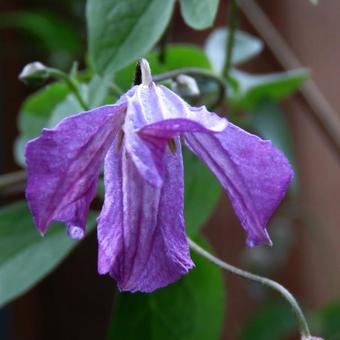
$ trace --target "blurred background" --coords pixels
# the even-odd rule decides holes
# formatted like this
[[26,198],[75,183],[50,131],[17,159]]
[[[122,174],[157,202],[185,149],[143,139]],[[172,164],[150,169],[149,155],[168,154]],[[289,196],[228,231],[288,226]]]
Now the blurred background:
[[[219,257],[233,264],[258,271],[277,279],[295,294],[310,314],[340,301],[340,179],[339,150],[335,151],[312,114],[315,109],[297,92],[291,99],[282,102],[281,106],[292,133],[291,142],[294,148],[298,172],[297,200],[283,203],[280,215],[273,218],[270,230],[275,246],[271,249],[259,249],[250,252],[244,248],[244,234],[227,198],[222,196],[215,212],[203,230]],[[25,64],[36,60],[67,70],[75,59],[80,61],[86,50],[86,36],[83,0],[39,1],[35,0],[0,1],[0,174],[19,170],[13,156],[13,145],[18,133],[16,120],[22,101],[35,90],[18,81],[18,75]],[[75,250],[68,259],[31,291],[0,310],[0,339],[10,340],[71,339],[104,339],[112,305],[112,296],[115,284],[111,279],[97,275],[96,267],[97,253],[96,238],[93,234]],[[307,0],[290,0],[280,1],[260,0],[259,4],[304,67],[308,67],[319,90],[338,114],[340,110],[340,45],[339,41],[340,23],[340,2],[321,0],[318,6],[311,6]],[[247,338],[244,329],[246,324],[256,332],[256,326],[275,312],[283,321],[283,327],[289,327],[290,313],[281,303],[278,296],[226,273],[224,283],[227,288],[227,300],[223,339]],[[169,41],[203,44],[210,31],[194,31],[186,26],[177,9],[169,33]],[[266,45],[264,52],[248,63],[241,66],[243,70],[258,73],[283,71],[282,65]],[[241,29],[264,39],[242,13],[240,20]],[[227,2],[222,0],[215,26],[224,26],[226,21]],[[22,192],[0,197],[2,205],[23,196]],[[254,335],[248,339],[273,339]],[[339,316],[334,316],[334,322],[340,322]],[[331,339],[340,339],[339,334]]]

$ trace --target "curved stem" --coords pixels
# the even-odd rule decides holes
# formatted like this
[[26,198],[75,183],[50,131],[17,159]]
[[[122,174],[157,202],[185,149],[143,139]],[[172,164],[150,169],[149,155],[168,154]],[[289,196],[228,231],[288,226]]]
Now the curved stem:
[[299,322],[300,329],[301,335],[307,338],[311,337],[308,325],[303,313],[298,303],[292,294],[284,287],[280,284],[270,279],[256,275],[233,266],[225,262],[214,256],[206,251],[193,241],[188,238],[189,246],[200,255],[204,257],[221,268],[246,279],[257,282],[261,284],[271,288],[275,290],[281,294],[291,306]]
[[51,68],[47,68],[47,71],[50,76],[64,81],[66,84],[74,94],[79,103],[84,110],[89,110],[89,107],[83,98],[81,94],[77,83],[69,75],[62,71],[57,69]]
[[229,21],[229,30],[228,39],[226,45],[227,49],[226,50],[226,58],[224,67],[223,72],[224,75],[227,80],[229,79],[229,74],[232,63],[233,51],[235,39],[235,34],[238,23],[239,15],[239,8],[237,2],[237,0],[231,0],[230,6]]
[[218,87],[218,94],[216,100],[212,105],[213,108],[217,107],[223,102],[225,95],[225,84],[223,79],[207,70],[199,68],[191,67],[185,67],[187,68],[182,68],[167,72],[157,75],[153,76],[153,81],[157,82],[169,79],[173,79],[182,74],[186,74],[188,75],[204,77],[209,79],[217,83]]

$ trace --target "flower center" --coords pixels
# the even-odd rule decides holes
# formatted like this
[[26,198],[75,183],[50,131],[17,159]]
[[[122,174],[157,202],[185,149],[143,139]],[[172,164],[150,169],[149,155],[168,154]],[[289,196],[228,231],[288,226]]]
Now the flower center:
[[138,63],[136,67],[135,77],[134,84],[137,85],[144,84],[142,85],[149,86],[152,82],[152,77],[150,68],[149,64],[147,60],[142,58]]

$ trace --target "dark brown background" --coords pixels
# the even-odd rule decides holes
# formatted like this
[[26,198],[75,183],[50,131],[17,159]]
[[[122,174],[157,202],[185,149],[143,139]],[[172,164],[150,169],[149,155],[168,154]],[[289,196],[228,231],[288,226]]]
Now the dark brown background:
[[[299,95],[295,95],[283,104],[293,133],[300,178],[299,203],[312,213],[311,223],[295,223],[294,228],[296,240],[285,264],[279,268],[277,276],[310,310],[317,309],[340,296],[339,286],[340,258],[339,246],[340,234],[340,187],[339,164],[320,131],[310,117],[310,108]],[[11,340],[70,339],[104,339],[105,328],[110,312],[114,282],[96,274],[96,237],[91,237],[82,244],[65,263],[29,293],[18,299],[5,310],[9,313],[12,335]],[[321,0],[319,6],[313,8],[307,0],[288,0],[282,1],[260,0],[260,4],[287,41],[303,65],[311,68],[313,77],[319,88],[336,110],[340,109],[340,82],[339,78],[340,34],[340,1]],[[17,169],[12,156],[12,145],[17,133],[15,119],[21,103],[30,90],[17,81],[17,76],[24,64],[30,61],[31,56],[40,51],[28,51],[21,48],[22,37],[13,29],[0,32],[1,63],[0,68],[0,147],[0,169],[3,173]],[[220,257],[234,264],[243,265],[244,234],[226,198],[222,198],[217,210],[204,230]],[[245,319],[260,301],[251,292],[242,280],[226,274],[225,281],[228,288],[228,299],[223,339],[236,339]],[[172,35],[179,41],[202,43],[209,32],[195,32],[186,27],[177,13]],[[246,67],[257,72],[269,72],[282,70],[273,56],[267,50]],[[0,2],[0,10],[29,8],[37,1],[11,0],[11,2]],[[226,1],[222,1],[217,22],[218,27],[224,25],[226,14]],[[243,28],[252,33],[252,26],[242,16],[241,21]],[[4,50],[4,46],[11,46],[10,53]]]

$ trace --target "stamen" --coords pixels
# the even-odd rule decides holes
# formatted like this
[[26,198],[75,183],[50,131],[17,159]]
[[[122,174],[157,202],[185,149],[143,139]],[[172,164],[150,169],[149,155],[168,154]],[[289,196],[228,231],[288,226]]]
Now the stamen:
[[176,155],[177,147],[174,139],[169,139],[168,142],[168,146],[173,155]]
[[122,146],[124,137],[124,133],[122,129],[120,129],[117,134],[117,138],[116,151],[120,151]]

